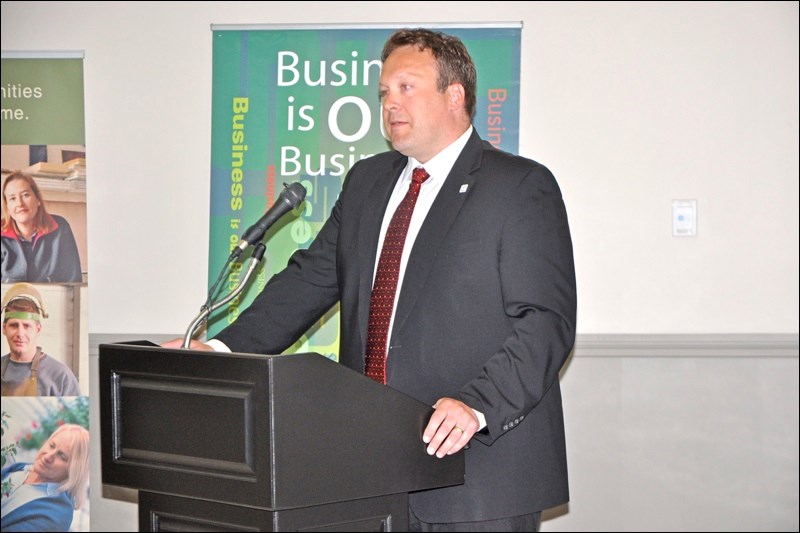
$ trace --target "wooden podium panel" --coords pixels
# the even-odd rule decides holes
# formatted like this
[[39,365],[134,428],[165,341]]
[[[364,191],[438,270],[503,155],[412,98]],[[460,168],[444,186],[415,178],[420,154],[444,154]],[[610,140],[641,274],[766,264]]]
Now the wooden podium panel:
[[332,531],[349,532],[372,531],[408,531],[407,507],[408,497],[405,493],[361,499],[309,507],[276,511],[271,511],[169,495],[139,492],[139,522],[141,531]]
[[233,526],[265,531],[310,530],[395,530],[406,525],[407,492],[464,483],[464,460],[462,452],[442,459],[427,455],[421,436],[433,408],[316,354],[270,356],[247,354],[230,354],[161,348],[145,341],[100,345],[100,393],[103,484],[139,490],[140,527],[145,530],[166,530],[196,520],[193,530],[232,530]]

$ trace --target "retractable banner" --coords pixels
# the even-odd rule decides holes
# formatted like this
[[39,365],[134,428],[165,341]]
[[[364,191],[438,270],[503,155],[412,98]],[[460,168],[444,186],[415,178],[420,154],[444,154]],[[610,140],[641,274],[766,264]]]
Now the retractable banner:
[[0,268],[2,279],[2,452],[2,531],[89,531],[89,375],[87,305],[88,276],[87,253],[86,167],[83,51],[26,52],[2,51],[2,261]]
[[[292,252],[308,246],[328,217],[342,186],[343,179],[356,160],[392,149],[382,134],[378,87],[383,43],[398,26],[347,26],[294,27],[266,26],[213,26],[213,71],[210,246],[209,259],[209,286],[213,285],[243,232],[263,215],[278,197],[286,183],[301,182],[308,191],[305,200],[296,210],[295,217],[285,217],[272,227],[265,237],[266,255],[244,292],[210,317],[207,333],[209,337],[237,319],[274,273],[284,269]],[[465,26],[430,25],[426,26],[461,37],[471,54],[478,71],[477,111],[473,124],[483,139],[506,151],[518,153],[521,23]],[[338,311],[334,308],[289,351],[313,351],[335,359],[338,353]],[[221,281],[222,294],[235,287],[243,275],[241,263],[236,263]]]

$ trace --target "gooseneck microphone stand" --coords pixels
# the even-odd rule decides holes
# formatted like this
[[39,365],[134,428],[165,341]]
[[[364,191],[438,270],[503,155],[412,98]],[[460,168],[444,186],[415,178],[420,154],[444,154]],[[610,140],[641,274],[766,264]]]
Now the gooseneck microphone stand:
[[206,320],[213,311],[224,305],[232,300],[241,293],[247,285],[250,278],[263,257],[266,247],[262,242],[258,242],[255,246],[250,258],[244,277],[242,277],[237,285],[230,293],[220,300],[216,302],[211,301],[213,295],[222,277],[232,262],[242,252],[238,248],[229,256],[209,294],[207,301],[201,308],[199,313],[188,327],[184,337],[182,348],[188,349],[193,336],[202,322]]
[[[284,189],[277,200],[263,216],[244,233],[238,246],[232,251],[214,284],[208,292],[208,296],[198,315],[192,322],[187,330],[183,341],[182,348],[189,348],[192,337],[201,323],[209,317],[210,313],[232,300],[245,288],[256,267],[261,260],[265,251],[265,246],[261,241],[269,227],[289,211],[298,207],[303,201],[307,192],[304,186],[299,182],[295,182],[290,185],[284,184]],[[245,275],[238,284],[228,295],[218,302],[212,302],[213,297],[224,274],[235,259],[248,247],[254,242],[258,242],[254,247]]]

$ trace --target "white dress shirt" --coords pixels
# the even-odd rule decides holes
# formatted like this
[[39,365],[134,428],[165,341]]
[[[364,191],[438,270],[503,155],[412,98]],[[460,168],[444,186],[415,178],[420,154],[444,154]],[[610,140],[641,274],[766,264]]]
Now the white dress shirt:
[[423,165],[410,156],[408,162],[400,178],[395,185],[383,218],[380,235],[376,251],[375,271],[373,275],[373,283],[385,235],[392,217],[409,189],[413,170],[418,167],[423,167],[430,176],[422,185],[411,218],[402,253],[398,281],[388,336],[390,340],[398,298],[397,297],[402,286],[405,271],[413,244],[432,205],[442,186],[473,131],[471,126],[465,133],[445,149]]

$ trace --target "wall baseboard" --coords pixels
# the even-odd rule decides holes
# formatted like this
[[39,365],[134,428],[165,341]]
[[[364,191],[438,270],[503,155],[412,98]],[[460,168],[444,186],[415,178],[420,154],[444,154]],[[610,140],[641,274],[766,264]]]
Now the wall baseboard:
[[798,358],[798,334],[585,334],[577,336],[574,356],[579,357],[788,357]]
[[[778,357],[799,358],[799,335],[794,333],[788,334],[581,334],[577,336],[574,352],[574,357]],[[143,339],[160,342],[176,337],[174,335],[156,334],[121,334],[89,333],[89,356],[98,356],[100,344],[120,342]]]

